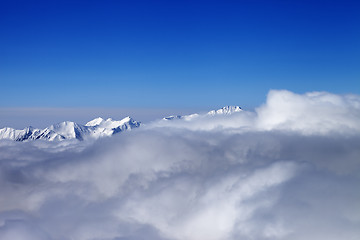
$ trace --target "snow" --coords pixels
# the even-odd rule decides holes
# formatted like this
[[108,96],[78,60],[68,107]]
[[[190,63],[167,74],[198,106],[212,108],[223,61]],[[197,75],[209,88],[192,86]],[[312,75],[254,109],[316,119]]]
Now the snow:
[[[225,106],[225,107],[215,110],[213,110],[209,111],[206,115],[210,116],[219,115],[228,115],[243,111],[242,110],[241,107],[237,106]],[[199,114],[195,113],[193,114],[181,116],[179,115],[174,115],[162,118],[164,119],[162,120],[173,120],[182,119],[186,121],[189,121],[200,116],[204,116],[204,115]]]
[[50,141],[58,141],[68,139],[76,139],[80,140],[91,139],[96,139],[102,137],[109,136],[123,131],[127,131],[140,126],[140,122],[135,121],[131,117],[127,117],[119,121],[115,121],[110,118],[105,120],[99,117],[83,125],[73,122],[69,121],[61,122],[57,124],[52,125],[44,129],[34,129],[31,127],[26,128],[22,130],[18,130],[11,128],[7,127],[0,129],[0,139],[5,139],[17,141],[38,140],[38,139]]
[[[7,127],[0,129],[0,139],[7,139],[17,141],[35,140],[40,139],[50,141],[56,141],[68,139],[76,139],[80,140],[91,139],[96,139],[102,137],[110,136],[117,133],[131,130],[131,129],[140,127],[140,122],[136,121],[129,116],[128,116],[120,120],[114,120],[110,118],[105,119],[98,117],[88,122],[84,125],[69,121],[61,122],[50,126],[44,129],[35,129],[30,127],[20,130]],[[207,114],[198,114],[196,113],[182,116],[178,115],[175,115],[163,118],[162,121],[177,120],[190,121],[199,117],[209,117],[217,115],[228,115],[243,111],[239,106],[226,106],[216,110],[209,111]]]
[[96,126],[100,124],[104,121],[104,119],[100,117],[94,119],[93,120],[88,122],[88,123],[85,124],[85,126]]
[[242,111],[241,107],[237,106],[226,106],[222,108],[217,110],[213,110],[208,112],[208,115],[225,114],[232,114],[237,112],[241,112]]

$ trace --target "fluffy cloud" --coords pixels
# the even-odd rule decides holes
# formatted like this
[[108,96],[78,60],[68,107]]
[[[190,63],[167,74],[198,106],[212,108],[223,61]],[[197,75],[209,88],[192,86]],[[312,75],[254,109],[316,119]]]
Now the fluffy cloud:
[[360,96],[354,95],[337,95],[325,92],[313,92],[300,95],[284,90],[272,90],[268,94],[266,103],[256,109],[255,112],[244,111],[231,115],[220,115],[214,116],[206,114],[179,120],[154,122],[149,127],[158,127],[183,128],[194,130],[203,130],[222,131],[225,129],[232,129],[238,132],[251,131],[287,131],[296,132],[307,135],[310,134],[358,134],[360,131],[360,124],[358,123],[360,118]]
[[90,240],[159,239],[166,240],[186,239],[190,240],[255,239],[304,239],[308,240],[331,239],[356,239],[360,234],[360,190],[358,186],[360,169],[359,96],[340,96],[327,93],[312,93],[299,95],[286,91],[271,91],[265,104],[253,112],[243,112],[229,116],[199,117],[190,121],[172,120],[153,124],[141,129],[92,142],[44,142],[38,141],[21,143],[6,141],[0,141],[0,239],[11,240],[33,239],[42,240]]
[[349,133],[353,131],[360,132],[360,126],[359,122],[360,116],[360,97],[353,95],[345,95],[341,96],[324,92],[313,92],[302,95],[283,90],[284,91],[270,91],[265,105],[257,109],[258,116],[257,125],[260,129],[272,130],[277,129],[288,131],[290,130],[303,132],[305,134],[313,134],[340,133],[344,132]]

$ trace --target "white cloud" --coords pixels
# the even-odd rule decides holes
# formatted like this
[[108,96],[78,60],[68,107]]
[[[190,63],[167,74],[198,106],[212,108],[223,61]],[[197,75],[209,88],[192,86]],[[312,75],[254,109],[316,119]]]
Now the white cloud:
[[270,91],[265,105],[257,109],[258,117],[257,122],[257,126],[261,129],[271,130],[276,129],[289,131],[290,130],[299,131],[306,134],[323,133],[340,133],[344,132],[349,133],[353,131],[360,132],[360,126],[359,122],[360,116],[360,97],[353,95],[346,95],[342,96],[323,92],[312,92],[301,95],[283,90],[281,91]]
[[22,143],[6,141],[0,141],[0,239],[9,240],[35,239],[40,240],[68,240],[181,239],[197,240],[248,239],[277,239],[309,240],[356,239],[360,234],[360,190],[358,186],[360,169],[359,96],[340,96],[327,93],[312,93],[300,95],[285,91],[271,91],[265,104],[252,113],[246,111],[226,117],[203,117],[186,123],[177,120],[154,124],[145,128],[92,142],[44,142],[38,141]]
[[271,90],[268,95],[266,103],[256,109],[255,112],[244,111],[236,113],[230,116],[218,115],[216,116],[202,115],[184,120],[180,119],[176,119],[171,121],[155,121],[147,127],[163,127],[209,131],[222,131],[232,129],[238,132],[251,131],[291,131],[303,134],[349,134],[353,133],[358,134],[360,131],[360,124],[358,123],[360,118],[360,96],[354,95],[337,95],[325,92],[313,92],[302,94],[298,94],[283,90]]

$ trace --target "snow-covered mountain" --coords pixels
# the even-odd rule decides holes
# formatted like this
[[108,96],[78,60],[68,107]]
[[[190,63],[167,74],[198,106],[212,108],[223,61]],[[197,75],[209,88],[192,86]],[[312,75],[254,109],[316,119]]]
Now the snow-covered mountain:
[[170,116],[163,118],[163,120],[173,120],[177,119],[190,120],[196,118],[200,116],[206,116],[225,115],[230,115],[242,111],[241,107],[237,106],[226,106],[216,110],[212,110],[208,112],[204,115],[198,114],[193,114],[181,116],[180,115]]
[[210,115],[227,115],[242,111],[241,107],[237,106],[226,106],[217,110],[213,110],[208,112],[207,114]]
[[[38,129],[30,127],[20,130],[7,127],[0,129],[0,139],[7,139],[17,141],[24,141],[41,139],[51,141],[59,141],[69,139],[76,139],[80,140],[91,139],[96,139],[102,137],[114,135],[114,134],[140,127],[140,122],[135,121],[131,117],[127,117],[119,121],[114,120],[110,118],[104,119],[99,117],[92,120],[83,125],[71,121],[67,121],[52,125],[44,129]],[[162,121],[176,120],[189,121],[195,119],[199,119],[199,117],[209,117],[221,115],[229,115],[243,111],[239,106],[225,106],[225,107],[215,110],[210,111],[204,114],[198,114],[196,113],[182,116],[178,115],[166,117],[159,121],[160,125]]]
[[56,141],[68,139],[76,139],[80,140],[89,139],[95,139],[100,137],[109,136],[124,131],[130,130],[136,128],[140,126],[140,122],[135,121],[131,117],[127,117],[119,121],[115,121],[110,118],[105,120],[101,118],[97,118],[83,125],[78,124],[74,122],[67,121],[52,125],[44,129],[36,129],[32,127],[28,127],[24,129],[20,130],[15,129],[7,127],[0,129],[0,139],[7,139],[16,141],[20,141],[35,140],[39,139],[51,141]]
[[85,127],[91,132],[90,135],[95,138],[107,136],[110,136],[117,133],[124,131],[131,130],[131,129],[140,127],[140,122],[134,121],[131,117],[127,117],[119,121],[113,120],[109,118],[105,120],[101,118],[97,118],[85,124]]

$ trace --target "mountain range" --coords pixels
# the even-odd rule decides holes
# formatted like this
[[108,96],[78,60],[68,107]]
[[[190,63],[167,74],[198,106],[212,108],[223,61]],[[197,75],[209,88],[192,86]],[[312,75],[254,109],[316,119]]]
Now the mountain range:
[[56,141],[70,139],[76,139],[80,140],[91,139],[95,139],[101,137],[110,136],[117,133],[139,127],[141,123],[136,121],[130,117],[127,117],[119,121],[116,121],[109,118],[105,120],[101,118],[97,118],[83,125],[73,122],[67,121],[52,125],[44,129],[38,129],[31,127],[31,126],[21,130],[19,130],[7,127],[0,129],[0,139],[7,139],[17,141],[35,140],[42,139],[40,140]]
[[[237,106],[226,106],[216,110],[212,110],[206,113],[205,116],[224,115],[229,115],[238,112],[242,111],[241,107]],[[182,115],[174,115],[162,118],[164,119],[162,120],[173,120],[177,119],[190,120],[198,117],[203,115],[196,113],[188,115],[180,116]]]
[[[55,124],[43,129],[34,128],[30,126],[21,130],[7,127],[0,129],[0,140],[5,139],[17,141],[42,140],[53,141],[59,141],[69,139],[85,140],[88,139],[96,139],[102,137],[110,136],[118,133],[140,127],[141,123],[128,116],[121,120],[117,121],[110,118],[106,119],[99,117],[92,120],[83,125],[74,122],[68,121]],[[235,106],[226,106],[217,110],[210,111],[205,114],[211,116],[218,115],[227,115],[242,111],[241,107]],[[186,115],[182,116],[178,115],[174,116],[169,116],[162,119],[168,121],[177,119],[186,120],[190,120],[201,115],[196,113],[194,114]]]

